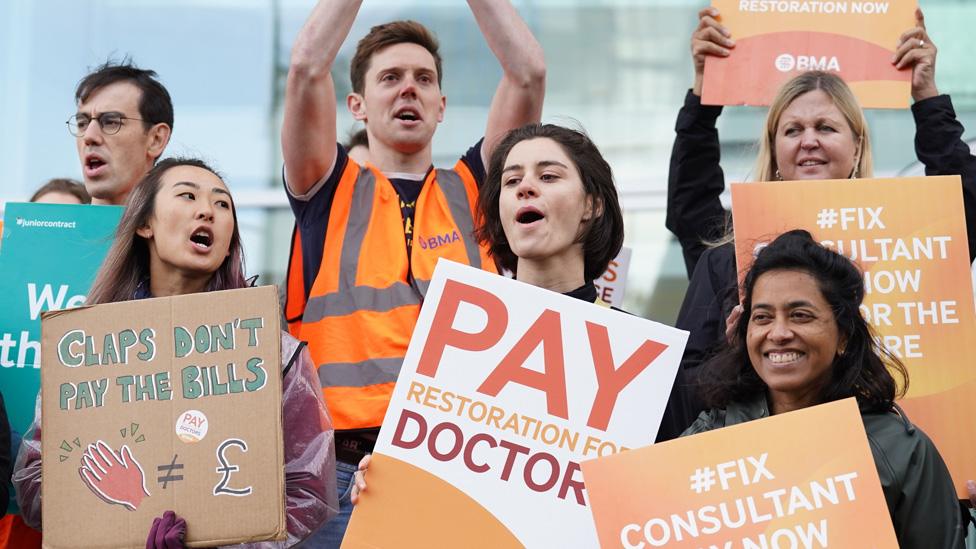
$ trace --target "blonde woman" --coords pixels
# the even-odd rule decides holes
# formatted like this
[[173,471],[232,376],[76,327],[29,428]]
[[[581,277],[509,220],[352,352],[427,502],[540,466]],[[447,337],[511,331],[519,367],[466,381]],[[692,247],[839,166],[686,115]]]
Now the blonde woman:
[[[691,332],[670,405],[660,430],[659,441],[676,437],[703,408],[694,393],[698,366],[725,336],[727,324],[734,323],[739,311],[734,255],[728,215],[718,200],[726,185],[719,161],[720,151],[716,121],[723,108],[700,105],[704,62],[707,55],[728,56],[736,44],[726,28],[718,22],[719,13],[712,7],[699,12],[700,23],[691,39],[696,78],[678,118],[669,176],[667,225],[680,242],[691,281],[675,326]],[[868,128],[862,111],[848,86],[836,74],[814,71],[797,76],[783,86],[769,108],[753,177],[759,181],[840,179],[872,176],[871,146]],[[904,33],[892,62],[899,68],[912,68],[913,113],[916,123],[916,155],[926,166],[926,175],[962,175],[971,260],[976,257],[976,159],[961,139],[964,129],[956,119],[949,96],[939,94],[934,79],[937,50],[927,34],[921,10],[916,11],[916,26]]]

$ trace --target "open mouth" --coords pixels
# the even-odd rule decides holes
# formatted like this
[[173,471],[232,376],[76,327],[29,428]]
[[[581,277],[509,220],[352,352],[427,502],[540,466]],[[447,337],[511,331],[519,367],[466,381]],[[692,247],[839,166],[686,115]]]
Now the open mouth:
[[528,207],[518,211],[516,218],[516,222],[522,224],[531,224],[546,218],[540,211],[532,207]]
[[771,352],[766,353],[766,357],[774,364],[787,364],[795,362],[805,356],[805,353],[793,351],[783,352],[775,352],[771,351]]
[[396,112],[395,118],[402,121],[411,121],[409,122],[418,121],[421,119],[419,112],[411,108],[405,108]]
[[207,250],[213,245],[213,234],[208,229],[202,228],[197,230],[191,235],[190,240],[197,248]]
[[88,170],[93,171],[107,164],[103,159],[96,155],[87,155],[85,158],[85,166]]

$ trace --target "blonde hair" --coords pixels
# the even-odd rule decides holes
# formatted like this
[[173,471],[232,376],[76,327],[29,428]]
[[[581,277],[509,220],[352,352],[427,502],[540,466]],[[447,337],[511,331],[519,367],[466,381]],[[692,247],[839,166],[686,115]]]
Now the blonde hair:
[[772,181],[777,179],[776,175],[778,168],[775,156],[775,140],[777,128],[783,113],[797,98],[815,90],[821,90],[828,96],[844,117],[858,142],[857,160],[854,171],[848,177],[873,177],[873,164],[867,124],[863,111],[853,93],[846,83],[837,75],[821,71],[811,71],[796,76],[781,87],[769,108],[764,126],[765,132],[759,143],[759,151],[754,171],[756,181]]
[[[797,98],[815,90],[822,90],[840,111],[857,140],[857,160],[849,178],[873,177],[873,165],[870,140],[866,118],[855,96],[847,84],[837,75],[821,71],[809,71],[794,77],[781,87],[768,110],[764,126],[764,133],[758,144],[758,155],[753,172],[755,181],[773,181],[779,179],[777,160],[775,156],[775,141],[777,129],[783,113]],[[724,236],[715,241],[706,241],[707,246],[716,247],[734,241],[731,219],[729,215]]]

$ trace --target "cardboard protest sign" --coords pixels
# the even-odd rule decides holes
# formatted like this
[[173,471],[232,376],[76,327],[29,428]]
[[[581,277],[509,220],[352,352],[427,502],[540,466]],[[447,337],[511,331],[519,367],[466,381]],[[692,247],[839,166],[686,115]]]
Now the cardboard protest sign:
[[115,303],[43,314],[42,423],[43,472],[42,509],[46,547],[143,547],[153,518],[171,509],[187,521],[189,546],[217,545],[281,538],[285,535],[279,313],[274,286]]
[[601,277],[594,281],[598,294],[599,298],[613,306],[622,309],[626,290],[627,275],[629,271],[632,251],[630,248],[622,247],[619,253],[610,263],[607,269]]
[[935,441],[952,474],[961,495],[965,495],[965,480],[972,477],[972,467],[976,460],[976,440],[958,434],[976,426],[971,413],[971,396],[976,388],[976,369],[972,368],[971,353],[962,342],[976,341],[976,323],[960,177],[951,177],[732,184],[732,200],[737,262],[741,280],[752,261],[755,250],[788,229],[806,229],[819,241],[856,261],[864,272],[865,296],[862,312],[875,329],[881,343],[907,366],[910,378],[909,393],[900,403],[911,419]]
[[653,443],[687,338],[686,332],[441,259],[438,264],[406,356],[370,465],[368,487],[353,515],[342,547],[533,547],[596,546],[596,538],[578,463],[584,459]]
[[847,399],[676,440],[582,463],[601,547],[646,548],[654,547],[739,549],[786,547],[824,548],[829,547],[894,549],[898,547],[876,468],[855,399]]
[[917,4],[916,0],[713,0],[712,5],[720,10],[722,24],[727,27],[736,43],[728,57],[706,56],[702,96],[702,104],[768,106],[781,86],[789,79],[803,72],[817,70],[838,73],[851,88],[864,108],[908,108],[911,88],[911,69],[898,71],[891,62],[901,34],[915,26],[914,15]]

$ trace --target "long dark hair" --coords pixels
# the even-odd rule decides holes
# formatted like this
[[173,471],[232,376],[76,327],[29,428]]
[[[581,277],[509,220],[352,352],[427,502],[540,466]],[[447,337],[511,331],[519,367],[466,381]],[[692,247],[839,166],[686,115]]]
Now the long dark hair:
[[[765,394],[767,387],[751,364],[746,343],[754,286],[761,275],[775,270],[794,270],[806,273],[814,278],[823,296],[832,309],[839,334],[846,342],[843,352],[834,358],[831,378],[823,389],[818,402],[828,402],[854,396],[863,411],[887,411],[891,409],[895,398],[903,396],[908,386],[908,374],[903,364],[885,348],[875,343],[870,327],[860,312],[864,291],[863,275],[854,263],[845,257],[818,244],[806,230],[794,230],[783,234],[759,252],[744,282],[743,313],[731,340],[721,351],[701,367],[701,395],[707,406],[724,409],[731,402],[750,400],[760,393]],[[894,374],[900,378],[901,383],[897,383]]]
[[[207,170],[220,178],[219,174],[202,160],[190,158],[167,158],[155,165],[135,187],[130,195],[126,209],[119,223],[114,241],[98,273],[85,303],[90,305],[132,300],[140,284],[149,281],[150,270],[149,250],[146,240],[136,233],[137,229],[146,225],[154,214],[156,197],[160,189],[162,176],[169,169],[179,166],[190,166]],[[235,205],[230,201],[234,224],[228,255],[209,281],[206,291],[242,288],[246,286],[244,275],[244,253],[239,233]]]
[[601,276],[606,270],[611,260],[618,254],[623,243],[624,231],[622,214],[611,168],[593,142],[583,132],[551,124],[529,124],[509,132],[492,152],[485,181],[480,190],[478,203],[479,223],[476,235],[482,243],[489,246],[489,253],[502,268],[515,273],[518,259],[512,250],[503,229],[499,212],[499,201],[504,164],[512,148],[522,141],[539,138],[548,138],[557,143],[575,165],[580,175],[585,194],[593,198],[595,215],[585,224],[579,237],[583,247],[585,281],[589,282]]

